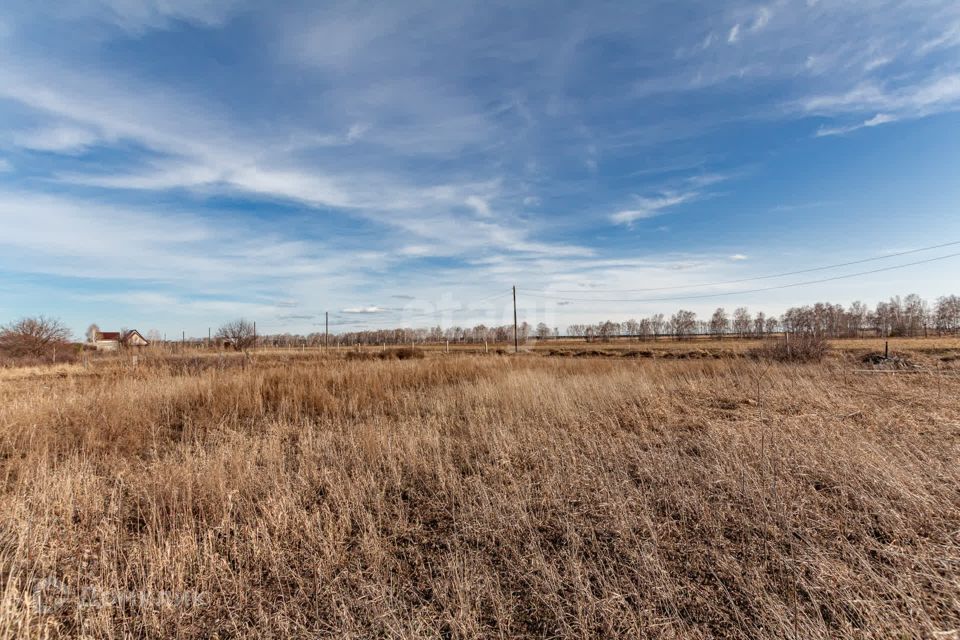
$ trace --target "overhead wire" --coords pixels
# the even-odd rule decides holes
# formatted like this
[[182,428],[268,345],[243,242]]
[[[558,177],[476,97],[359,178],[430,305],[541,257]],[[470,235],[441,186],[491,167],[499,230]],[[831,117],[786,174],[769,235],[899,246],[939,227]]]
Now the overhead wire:
[[832,277],[760,288],[686,296],[680,296],[640,299],[634,298],[573,298],[562,296],[546,296],[526,291],[523,292],[525,296],[541,299],[565,302],[623,302],[642,303],[691,300],[741,295],[811,285],[895,270],[934,262],[960,256],[960,252],[954,253],[918,261],[849,274],[845,274]]
[[960,245],[960,240],[949,242],[871,257],[857,260],[791,271],[759,276],[707,283],[631,289],[563,289],[533,290],[547,293],[633,293],[687,289],[703,288],[778,278],[834,269],[877,261],[953,246]]

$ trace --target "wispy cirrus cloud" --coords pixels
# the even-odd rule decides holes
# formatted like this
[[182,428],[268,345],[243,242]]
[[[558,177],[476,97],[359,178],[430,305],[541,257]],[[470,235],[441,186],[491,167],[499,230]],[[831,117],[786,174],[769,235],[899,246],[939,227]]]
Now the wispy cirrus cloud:
[[733,44],[738,42],[740,38],[741,25],[738,23],[731,27],[728,33],[727,40],[728,44]]
[[946,29],[932,35],[927,39],[923,41],[917,49],[917,54],[923,56],[939,50],[960,47],[960,22],[948,25]]
[[938,71],[920,80],[895,85],[866,82],[840,93],[816,95],[806,98],[801,105],[802,110],[811,114],[829,116],[836,119],[868,113],[874,114],[865,119],[851,123],[823,125],[814,133],[818,137],[846,134],[857,130],[894,122],[925,117],[934,114],[960,110],[960,69],[950,72]]
[[896,117],[886,114],[877,114],[871,118],[851,125],[830,127],[823,126],[818,129],[815,135],[818,137],[847,134],[860,129],[878,126],[884,124],[897,121]]
[[237,0],[142,0],[135,2],[124,0],[81,0],[61,8],[51,16],[62,19],[88,19],[113,25],[134,34],[151,29],[166,28],[178,22],[197,24],[203,26],[216,26],[222,24],[241,3]]
[[651,218],[661,215],[671,208],[691,201],[699,197],[699,192],[692,191],[684,193],[673,193],[669,192],[653,197],[638,197],[631,208],[621,210],[611,215],[611,221],[620,224],[628,224],[638,220]]
[[97,141],[100,137],[87,129],[61,124],[28,131],[15,133],[12,137],[13,144],[19,147],[32,150],[71,154],[80,152]]
[[737,22],[728,30],[727,40],[728,44],[735,44],[739,42],[744,32],[749,33],[755,33],[760,31],[766,27],[773,16],[773,10],[769,7],[759,7],[755,12],[750,20],[745,23]]
[[665,214],[672,208],[704,198],[710,195],[706,188],[729,180],[738,174],[732,172],[727,174],[713,173],[699,173],[686,178],[676,186],[662,189],[655,195],[635,196],[632,205],[611,215],[610,219],[615,223],[628,225],[638,220],[648,219]]

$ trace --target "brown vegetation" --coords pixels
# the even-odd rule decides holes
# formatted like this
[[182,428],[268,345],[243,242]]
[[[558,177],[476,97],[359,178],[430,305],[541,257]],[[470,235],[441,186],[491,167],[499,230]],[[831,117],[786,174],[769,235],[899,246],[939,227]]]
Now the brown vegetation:
[[239,319],[223,325],[217,331],[216,338],[223,344],[228,344],[232,348],[238,351],[244,351],[254,346],[256,342],[256,331],[254,323],[243,319]]
[[824,335],[810,333],[803,333],[781,338],[766,339],[761,346],[751,349],[749,353],[755,357],[784,362],[819,362],[826,356],[832,346]]
[[20,364],[31,364],[55,361],[58,349],[62,358],[66,356],[70,346],[69,342],[71,335],[69,329],[59,320],[41,316],[33,318],[24,318],[0,327],[0,362],[10,362]]
[[424,360],[358,359],[291,354],[206,356],[100,360],[88,368],[35,369],[0,378],[0,636],[285,636],[614,637],[928,637],[960,627],[960,416],[958,371],[945,361],[937,374],[856,376],[857,359],[834,356],[818,364],[767,364],[747,358],[699,359],[509,357],[434,353]]

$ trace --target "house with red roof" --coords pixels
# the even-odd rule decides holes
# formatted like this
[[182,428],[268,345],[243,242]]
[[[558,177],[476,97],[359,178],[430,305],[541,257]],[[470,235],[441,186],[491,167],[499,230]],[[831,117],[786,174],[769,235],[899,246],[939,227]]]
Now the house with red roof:
[[129,330],[122,332],[98,332],[96,337],[95,344],[97,350],[108,351],[115,351],[121,348],[137,348],[147,346],[150,344],[137,330]]

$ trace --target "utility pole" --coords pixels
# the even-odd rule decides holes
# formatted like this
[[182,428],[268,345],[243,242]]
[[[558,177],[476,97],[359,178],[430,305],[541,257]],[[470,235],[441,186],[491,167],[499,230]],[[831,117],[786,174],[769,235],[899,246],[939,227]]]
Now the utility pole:
[[254,321],[253,324],[253,348],[256,349],[257,345],[257,336],[256,321]]
[[329,312],[325,312],[325,330],[324,347],[325,351],[328,347],[329,331]]
[[519,353],[518,338],[517,311],[516,306],[516,289],[515,284],[512,288],[513,298],[513,305],[514,327],[514,331],[515,353]]

